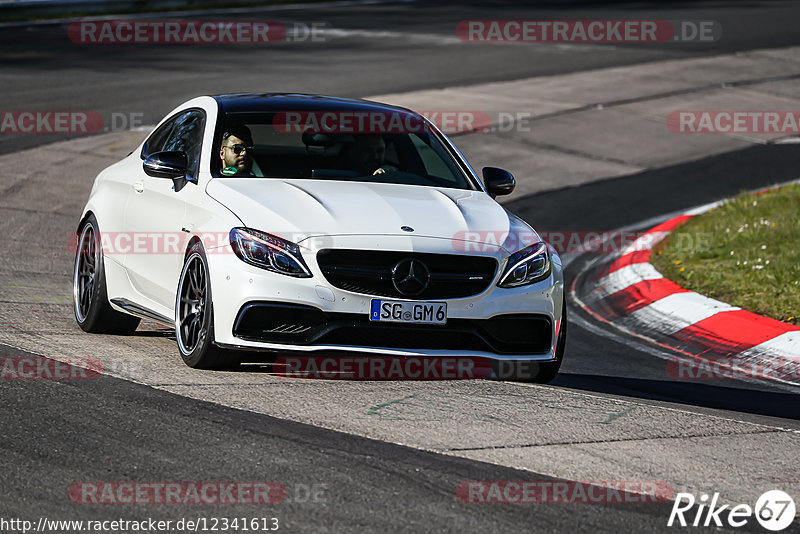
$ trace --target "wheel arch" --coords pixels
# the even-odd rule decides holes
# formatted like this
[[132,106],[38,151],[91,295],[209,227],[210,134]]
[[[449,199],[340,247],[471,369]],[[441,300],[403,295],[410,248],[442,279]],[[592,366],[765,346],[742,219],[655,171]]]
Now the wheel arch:
[[92,209],[87,209],[84,213],[80,219],[78,224],[76,228],[76,232],[80,232],[83,226],[89,218],[90,217],[94,215],[96,220],[97,217]]
[[205,253],[205,249],[203,246],[202,241],[199,236],[193,235],[189,240],[186,245],[184,256],[184,264],[189,257],[192,247],[193,249],[194,245],[199,243]]

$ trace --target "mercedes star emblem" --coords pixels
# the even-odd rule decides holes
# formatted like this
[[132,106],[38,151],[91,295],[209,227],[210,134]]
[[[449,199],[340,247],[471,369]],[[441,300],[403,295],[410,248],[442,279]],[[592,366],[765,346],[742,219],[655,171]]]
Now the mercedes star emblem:
[[392,279],[394,286],[398,292],[405,296],[410,297],[420,295],[427,288],[430,281],[430,272],[427,266],[420,260],[411,258],[407,258],[397,262],[392,269]]

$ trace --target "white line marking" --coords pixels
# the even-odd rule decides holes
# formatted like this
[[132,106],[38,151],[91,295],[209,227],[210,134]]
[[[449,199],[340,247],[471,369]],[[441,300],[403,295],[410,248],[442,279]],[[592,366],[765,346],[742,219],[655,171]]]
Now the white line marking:
[[378,40],[405,39],[411,42],[444,45],[459,45],[464,44],[458,37],[431,33],[417,33],[390,31],[381,31],[362,29],[320,28],[314,31],[319,35],[336,38],[359,37]]
[[636,263],[628,265],[610,273],[596,283],[591,295],[593,299],[602,299],[612,294],[627,288],[636,283],[647,280],[653,280],[663,278],[663,275],[656,270],[650,263]]
[[779,335],[742,352],[739,356],[744,358],[748,357],[773,358],[784,358],[796,361],[800,358],[800,331],[790,331]]
[[[624,336],[604,329],[576,314],[572,314],[570,321],[582,328],[602,337],[612,340],[625,346],[632,347],[636,350],[664,360],[671,360],[679,357],[674,353],[670,353],[656,348],[664,345],[649,337],[630,330],[616,323],[608,322],[607,324],[624,333]],[[739,381],[762,385],[767,384],[778,389],[794,393],[800,393],[800,385],[783,379],[762,379],[751,377],[736,377]],[[573,294],[572,296],[580,307],[584,307],[582,301]],[[718,418],[734,421],[739,420],[720,417]],[[674,411],[693,413],[678,409]]]
[[226,8],[199,10],[175,11],[160,11],[141,13],[103,15],[101,14],[82,17],[34,20],[0,23],[0,28],[9,27],[24,27],[55,24],[62,24],[85,20],[99,21],[108,20],[127,20],[151,18],[155,16],[166,18],[170,18],[201,15],[208,15],[221,14],[225,15],[238,14],[256,14],[262,12],[269,12],[293,10],[304,10],[333,7],[359,6],[377,4],[404,3],[413,3],[418,0],[346,0],[326,2],[276,5],[277,6],[251,6],[235,8]]
[[654,330],[667,335],[673,334],[686,327],[724,311],[731,311],[740,309],[720,301],[692,292],[682,292],[669,295],[633,312],[626,317],[626,322],[629,320],[641,323]]
[[[638,339],[656,346],[663,347],[682,353],[682,351],[657,340],[640,331],[633,331],[632,326],[626,322],[610,321],[599,316],[576,294],[573,283],[569,292],[570,296],[580,308],[588,313],[599,323],[605,323],[625,335],[613,334],[579,317],[577,323],[587,330],[624,344],[634,344],[639,351],[661,358],[672,358],[666,353],[650,347],[646,348],[632,339]],[[772,361],[776,358],[796,358],[800,351],[797,340],[800,336],[797,332],[788,332],[741,353],[741,358],[754,358],[758,361]],[[703,213],[728,201],[729,198],[705,204],[686,210],[676,211],[654,217],[616,229],[614,232],[624,232],[652,227],[680,215]],[[787,391],[800,392],[797,382],[780,378],[762,378],[740,377],[736,380],[770,385]],[[747,192],[751,194],[800,183],[800,177],[764,187],[760,187]],[[598,286],[608,282],[604,278],[594,282],[595,288],[587,298],[592,301],[605,291]],[[576,276],[578,280],[596,265],[599,258],[587,262]],[[651,326],[663,320],[663,316],[650,315]],[[726,305],[728,310],[738,309],[721,302]],[[717,309],[714,313],[718,313],[724,309]],[[684,327],[691,323],[685,322]],[[693,293],[680,293],[684,295]],[[643,310],[638,310],[632,315]],[[777,351],[772,351],[773,346]]]
[[622,251],[622,255],[638,251],[651,250],[653,246],[664,239],[671,232],[667,231],[659,231],[657,232],[648,232],[639,237]]

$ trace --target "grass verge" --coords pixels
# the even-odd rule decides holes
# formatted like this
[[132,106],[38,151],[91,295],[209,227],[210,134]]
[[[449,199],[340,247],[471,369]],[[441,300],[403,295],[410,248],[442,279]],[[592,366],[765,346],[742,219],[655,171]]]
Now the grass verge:
[[761,194],[742,194],[731,201],[691,219],[673,232],[653,250],[651,262],[663,275],[688,289],[762,315],[797,325],[800,314],[800,185],[792,185]]

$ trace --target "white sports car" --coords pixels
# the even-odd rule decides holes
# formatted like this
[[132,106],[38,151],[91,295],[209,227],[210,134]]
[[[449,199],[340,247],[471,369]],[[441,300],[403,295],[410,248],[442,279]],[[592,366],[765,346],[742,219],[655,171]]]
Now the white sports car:
[[181,358],[192,368],[219,368],[238,364],[240,351],[290,351],[311,356],[332,351],[386,356],[465,356],[486,358],[512,371],[510,378],[549,382],[557,373],[563,357],[566,334],[566,314],[561,259],[526,223],[501,207],[493,198],[513,191],[514,179],[506,170],[484,167],[483,184],[453,143],[426,118],[409,110],[366,101],[297,94],[239,94],[194,98],[171,112],[133,153],[98,174],[79,223],[74,275],[74,311],[79,326],[87,332],[132,333],[142,317],[174,327]]

